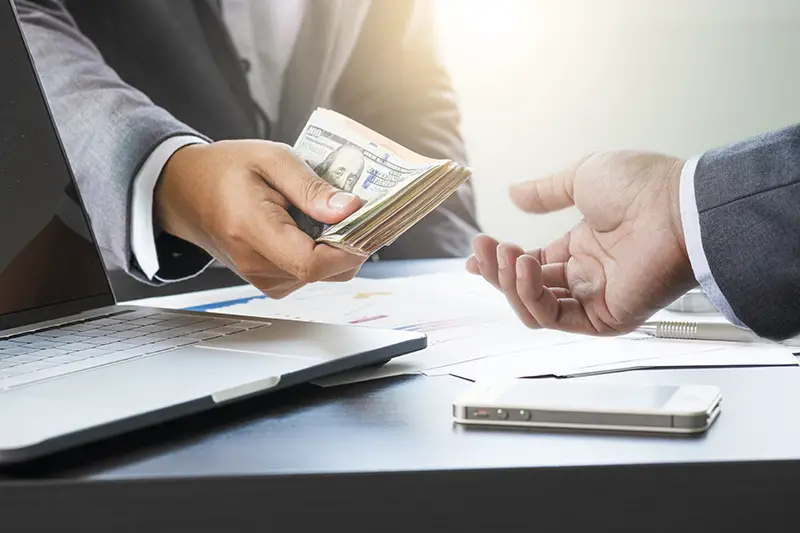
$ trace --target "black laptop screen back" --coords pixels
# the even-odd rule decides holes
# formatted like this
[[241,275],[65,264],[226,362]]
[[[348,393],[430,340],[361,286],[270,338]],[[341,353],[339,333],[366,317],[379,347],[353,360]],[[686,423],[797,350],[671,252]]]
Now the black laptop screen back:
[[0,148],[0,330],[59,317],[114,303],[105,271],[75,189],[69,168],[14,13],[8,0],[0,0]]

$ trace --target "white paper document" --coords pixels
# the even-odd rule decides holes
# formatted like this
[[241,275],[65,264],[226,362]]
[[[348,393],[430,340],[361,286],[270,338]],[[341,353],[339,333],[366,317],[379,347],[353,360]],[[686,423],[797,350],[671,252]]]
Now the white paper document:
[[[779,345],[697,341],[661,340],[636,335],[610,338],[600,338],[547,330],[531,330],[523,326],[510,308],[503,295],[479,277],[457,272],[388,279],[357,278],[347,283],[320,283],[309,286],[282,300],[271,300],[240,290],[236,295],[247,298],[242,302],[211,309],[215,312],[358,325],[366,327],[420,331],[428,335],[428,348],[396,358],[383,367],[352,371],[318,381],[320,385],[330,386],[410,373],[421,373],[429,375],[450,374],[472,380],[502,377],[563,376],[591,372],[615,371],[646,366],[701,366],[778,365],[797,364],[791,350]],[[673,318],[686,316],[665,311],[655,318]]]
[[745,344],[722,342],[653,339],[632,335],[615,338],[597,338],[584,342],[578,342],[545,348],[543,352],[536,350],[505,355],[453,365],[432,370],[430,375],[451,374],[470,380],[491,380],[495,379],[545,376],[570,377],[637,369],[730,366],[781,366],[798,364],[790,349],[780,346],[765,344]]

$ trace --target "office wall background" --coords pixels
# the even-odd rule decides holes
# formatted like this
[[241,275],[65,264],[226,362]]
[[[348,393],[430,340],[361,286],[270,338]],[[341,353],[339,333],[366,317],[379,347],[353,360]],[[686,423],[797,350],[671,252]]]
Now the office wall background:
[[507,186],[516,180],[544,176],[587,153],[598,149],[635,148],[668,152],[682,157],[800,121],[800,1],[791,0],[434,0],[441,48],[456,85],[463,111],[464,131],[476,177],[479,217],[487,233],[533,248],[566,231],[579,217],[575,210],[536,217],[519,213],[508,199]]

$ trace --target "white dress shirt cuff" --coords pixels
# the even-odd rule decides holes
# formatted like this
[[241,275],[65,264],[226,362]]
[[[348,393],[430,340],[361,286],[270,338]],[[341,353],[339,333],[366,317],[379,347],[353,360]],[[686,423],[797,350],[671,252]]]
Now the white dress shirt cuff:
[[131,205],[131,247],[133,255],[144,275],[150,280],[157,279],[161,281],[181,281],[179,280],[161,280],[156,275],[160,268],[155,241],[155,229],[153,221],[153,199],[155,187],[164,167],[172,155],[180,149],[191,144],[207,144],[207,141],[199,137],[188,135],[182,135],[169,138],[160,144],[150,155],[134,178]]
[[699,157],[687,160],[683,168],[680,180],[680,206],[682,225],[688,255],[696,279],[709,299],[724,316],[732,323],[740,327],[746,327],[736,316],[716,282],[712,273],[703,248],[701,230],[695,192],[695,173]]

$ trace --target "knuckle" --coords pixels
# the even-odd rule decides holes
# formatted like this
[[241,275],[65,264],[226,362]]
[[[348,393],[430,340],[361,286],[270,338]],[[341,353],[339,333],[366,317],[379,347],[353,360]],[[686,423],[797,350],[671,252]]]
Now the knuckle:
[[272,153],[273,151],[272,157],[276,167],[282,170],[289,168],[298,161],[298,157],[294,149],[289,145],[282,143],[274,143]]
[[247,235],[248,235],[246,223],[242,220],[234,218],[223,223],[221,233],[222,231],[223,240],[228,246],[244,244],[247,240]]
[[309,177],[304,179],[301,185],[302,195],[306,200],[311,201],[326,192],[328,185],[320,179]]
[[285,143],[281,142],[273,142],[272,145],[273,149],[278,157],[294,157],[294,152],[293,148],[289,145]]
[[303,261],[296,265],[294,274],[297,279],[304,283],[314,283],[321,280],[321,278],[318,266],[316,264]]

